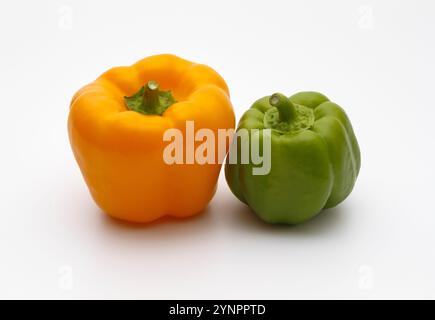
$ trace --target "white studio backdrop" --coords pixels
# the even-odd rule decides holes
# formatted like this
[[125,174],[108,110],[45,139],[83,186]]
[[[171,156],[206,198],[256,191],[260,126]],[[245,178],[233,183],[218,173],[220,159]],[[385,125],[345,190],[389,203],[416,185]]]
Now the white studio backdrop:
[[[1,145],[0,188],[0,298],[7,298],[278,298],[435,298],[434,208],[435,178],[434,107],[435,1],[198,1],[16,1],[0,2],[0,86],[1,94],[0,141]],[[190,60],[210,65],[227,80],[237,118],[258,98],[279,91],[289,95],[302,90],[318,90],[345,108],[352,122],[362,151],[362,171],[351,196],[337,208],[326,211],[308,223],[291,228],[270,226],[261,222],[232,195],[221,174],[218,190],[208,209],[200,216],[184,221],[168,221],[141,226],[119,223],[104,216],[92,201],[70,149],[66,127],[70,99],[76,90],[112,66],[132,64],[143,57],[158,53],[173,53]]]

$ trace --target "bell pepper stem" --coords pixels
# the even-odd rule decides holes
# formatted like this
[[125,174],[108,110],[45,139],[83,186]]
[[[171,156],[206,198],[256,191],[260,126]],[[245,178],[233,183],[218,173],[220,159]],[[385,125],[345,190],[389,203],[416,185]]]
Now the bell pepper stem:
[[143,106],[145,110],[154,110],[155,108],[159,103],[159,84],[155,81],[151,80],[149,81],[148,81],[144,87],[143,102]]
[[134,94],[132,96],[124,97],[125,102],[127,109],[148,115],[162,115],[165,111],[169,107],[176,102],[170,91],[162,91],[159,89],[159,85],[156,81],[150,80]]
[[284,95],[280,93],[274,93],[269,99],[269,103],[273,106],[277,108],[279,113],[280,119],[280,121],[285,122],[291,122],[296,119],[297,115],[297,112],[295,107],[293,103]]

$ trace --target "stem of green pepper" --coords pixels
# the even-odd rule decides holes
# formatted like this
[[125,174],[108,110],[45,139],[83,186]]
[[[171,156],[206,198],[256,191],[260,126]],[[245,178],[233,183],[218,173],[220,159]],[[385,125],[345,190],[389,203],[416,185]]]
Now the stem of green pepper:
[[288,123],[294,120],[297,116],[297,112],[294,105],[293,104],[286,96],[280,93],[274,93],[269,99],[269,103],[273,106],[277,108],[280,116],[280,121],[284,122],[288,122]]

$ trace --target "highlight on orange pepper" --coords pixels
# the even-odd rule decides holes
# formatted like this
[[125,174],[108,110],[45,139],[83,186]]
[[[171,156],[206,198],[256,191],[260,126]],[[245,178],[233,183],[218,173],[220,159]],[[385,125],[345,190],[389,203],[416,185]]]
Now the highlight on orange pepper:
[[[220,75],[206,65],[193,63],[173,55],[165,54],[148,57],[130,66],[112,68],[78,91],[72,99],[68,121],[68,130],[72,150],[93,198],[100,208],[109,215],[119,219],[135,222],[150,222],[163,216],[186,217],[199,213],[205,208],[214,195],[221,166],[221,161],[203,164],[195,163],[188,163],[168,165],[163,158],[164,150],[168,143],[163,138],[166,130],[176,128],[186,136],[186,122],[193,122],[195,130],[210,129],[217,137],[219,129],[233,129],[235,125],[235,116],[229,97],[228,87]],[[229,143],[215,145],[216,153],[225,155],[229,147]]]

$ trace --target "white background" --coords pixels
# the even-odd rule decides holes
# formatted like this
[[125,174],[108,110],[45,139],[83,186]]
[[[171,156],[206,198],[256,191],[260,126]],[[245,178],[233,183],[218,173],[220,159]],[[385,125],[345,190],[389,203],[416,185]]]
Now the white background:
[[[0,5],[0,156],[0,298],[406,298],[435,298],[434,120],[435,26],[435,2],[431,1],[166,1],[2,1]],[[352,121],[362,151],[362,169],[353,194],[337,208],[326,211],[310,222],[296,227],[273,227],[261,222],[231,194],[221,174],[218,192],[203,215],[184,221],[167,220],[143,226],[119,223],[104,216],[92,201],[70,149],[66,127],[70,99],[75,91],[112,66],[130,64],[146,56],[166,52],[212,66],[224,77],[229,85],[237,118],[259,97],[278,91],[290,94],[303,90],[319,90],[345,108]]]

